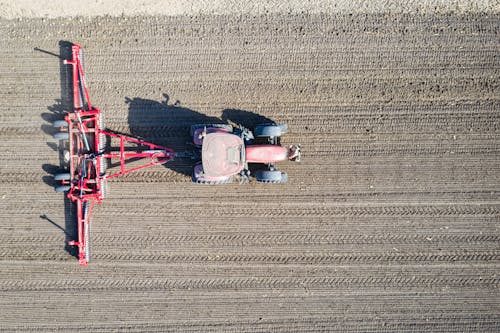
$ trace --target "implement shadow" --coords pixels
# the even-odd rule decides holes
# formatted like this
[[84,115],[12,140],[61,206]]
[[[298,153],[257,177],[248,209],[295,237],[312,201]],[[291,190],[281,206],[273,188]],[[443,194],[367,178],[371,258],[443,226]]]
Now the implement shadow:
[[[59,41],[59,55],[51,52],[35,48],[35,51],[48,55],[54,56],[59,58],[60,77],[60,99],[56,99],[54,104],[47,107],[48,111],[41,114],[41,117],[46,123],[41,126],[41,130],[48,135],[52,136],[59,130],[51,125],[54,121],[63,119],[65,115],[68,111],[72,110],[73,104],[72,77],[71,66],[65,65],[63,61],[72,59],[72,43],[67,41]],[[68,241],[77,239],[76,209],[73,203],[64,194],[64,228],[45,214],[40,215],[41,219],[53,225],[64,232],[65,236],[65,249],[71,256],[78,257],[78,252],[76,247],[67,245]],[[58,153],[59,159],[59,165],[42,164],[42,168],[48,175],[41,178],[45,183],[52,188],[57,185],[53,178],[54,174],[62,172],[68,167],[64,160],[63,151],[65,147],[62,142],[58,142],[51,140],[46,143],[53,150]]]

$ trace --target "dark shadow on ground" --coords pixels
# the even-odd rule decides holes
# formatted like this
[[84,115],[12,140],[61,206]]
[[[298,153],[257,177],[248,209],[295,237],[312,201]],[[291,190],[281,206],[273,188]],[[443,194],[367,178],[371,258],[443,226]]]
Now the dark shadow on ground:
[[[64,148],[63,144],[52,139],[53,135],[59,131],[51,125],[54,121],[63,119],[65,114],[72,109],[73,103],[71,66],[63,64],[63,60],[71,60],[72,56],[71,48],[73,44],[67,41],[59,41],[59,54],[35,48],[35,51],[40,52],[40,56],[53,56],[59,58],[60,70],[60,89],[61,93],[60,98],[55,100],[55,104],[47,106],[48,112],[41,113],[41,117],[46,123],[41,126],[42,131],[52,138],[46,143],[59,157],[59,165],[42,164],[42,169],[48,174],[41,178],[45,183],[52,188],[57,185],[53,178],[53,174],[64,172],[65,168],[67,167],[63,157],[63,152]],[[64,203],[65,214],[64,227],[59,223],[44,214],[40,215],[41,220],[48,222],[64,232],[65,236],[65,250],[74,257],[78,257],[78,251],[77,247],[67,245],[68,241],[77,239],[76,207],[65,195],[61,193]]]
[[[260,123],[270,123],[274,121],[264,116],[248,111],[236,109],[227,109],[223,110],[221,117],[208,116],[199,112],[180,106],[180,101],[170,102],[170,98],[168,94],[163,94],[164,100],[158,101],[140,98],[125,98],[129,108],[128,121],[130,131],[133,136],[141,138],[146,141],[173,148],[178,152],[186,151],[192,148],[191,144],[192,140],[189,133],[190,127],[195,124],[230,124],[234,126],[241,125],[251,129],[256,125]],[[189,176],[192,174],[193,161],[178,159],[165,164],[165,166],[179,173]]]
[[[220,118],[216,117],[208,116],[188,108],[180,106],[179,102],[170,103],[168,94],[164,94],[164,101],[157,101],[140,98],[125,98],[129,108],[128,121],[130,131],[133,136],[140,137],[146,141],[172,148],[179,153],[193,148],[190,144],[192,141],[189,134],[190,127],[194,124],[219,124],[224,123]],[[186,159],[177,159],[165,164],[166,167],[179,173],[190,176],[192,172],[193,161]]]
[[222,112],[221,119],[225,122],[233,125],[238,124],[250,129],[252,129],[259,124],[272,123],[274,121],[262,115],[249,111],[238,109],[224,109]]

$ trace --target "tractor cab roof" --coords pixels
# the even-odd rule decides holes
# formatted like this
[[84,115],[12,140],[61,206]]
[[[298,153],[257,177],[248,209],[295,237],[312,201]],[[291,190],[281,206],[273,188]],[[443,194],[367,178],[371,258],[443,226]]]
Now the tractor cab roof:
[[206,176],[212,177],[229,176],[240,172],[244,166],[243,155],[244,157],[244,151],[243,140],[238,136],[230,133],[214,132],[206,135],[203,140],[202,151],[202,157],[203,169]]

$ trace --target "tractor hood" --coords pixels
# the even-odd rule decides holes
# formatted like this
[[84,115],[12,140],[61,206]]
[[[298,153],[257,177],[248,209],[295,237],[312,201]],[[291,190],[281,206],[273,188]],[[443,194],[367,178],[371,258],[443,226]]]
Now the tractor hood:
[[203,140],[202,149],[202,157],[203,169],[206,176],[211,177],[229,176],[240,172],[243,168],[241,150],[244,149],[242,139],[238,136],[228,133],[215,132],[207,134]]
[[246,147],[246,161],[249,163],[273,163],[286,160],[288,159],[288,152],[287,148],[280,146],[266,144],[268,145],[254,145]]

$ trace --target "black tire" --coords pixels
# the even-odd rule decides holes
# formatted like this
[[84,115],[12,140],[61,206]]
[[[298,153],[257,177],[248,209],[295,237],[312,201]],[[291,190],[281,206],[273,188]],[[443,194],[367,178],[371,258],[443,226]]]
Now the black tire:
[[54,176],[54,180],[60,181],[65,180],[70,180],[71,178],[71,177],[70,173],[62,173],[58,174],[55,174]]
[[66,127],[64,128],[68,127],[68,123],[64,120],[57,120],[52,123],[52,126],[57,128]]
[[279,137],[286,133],[288,129],[287,125],[283,124],[280,125],[276,124],[258,124],[254,129],[253,133],[255,137]]
[[233,131],[233,127],[231,125],[225,124],[194,124],[196,125],[192,125],[190,129],[190,136],[192,137],[197,129],[206,127],[208,128],[212,127],[213,128],[220,128],[227,129],[229,133]]
[[55,191],[58,193],[61,193],[66,192],[70,190],[71,186],[67,185],[62,185],[64,186],[59,186],[55,187]]
[[61,140],[68,140],[69,138],[69,133],[67,132],[59,132],[55,134],[54,133],[53,138],[60,141]]
[[196,184],[205,185],[220,185],[229,184],[233,182],[233,177],[230,177],[226,179],[219,181],[209,181],[199,180],[194,177],[194,173],[192,176],[192,182]]
[[255,177],[257,181],[257,182],[268,183],[286,183],[288,179],[288,175],[287,174],[277,170],[259,170],[255,172]]
[[194,183],[204,185],[221,185],[230,184],[233,182],[232,177],[222,181],[209,181],[195,180]]

